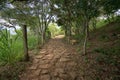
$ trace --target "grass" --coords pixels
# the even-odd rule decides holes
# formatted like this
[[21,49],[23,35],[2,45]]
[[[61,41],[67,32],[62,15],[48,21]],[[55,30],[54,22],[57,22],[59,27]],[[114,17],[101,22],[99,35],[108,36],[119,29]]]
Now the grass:
[[[118,22],[120,21],[119,18],[119,16],[115,17],[114,16],[114,20],[111,18],[110,17],[110,22],[106,19],[107,20],[102,19],[97,21],[96,25],[96,29],[102,28],[103,27],[112,22],[116,22],[114,21]],[[90,30],[93,30],[92,24],[90,24]]]
[[[22,60],[23,58],[24,52],[23,45],[23,41],[22,36],[19,36],[19,34],[14,35],[10,35],[10,32],[6,30],[1,30],[0,33],[0,65],[12,64]],[[37,40],[36,36],[32,35],[28,35],[28,48],[31,49],[35,49],[37,45]]]
[[96,27],[98,29],[105,26],[105,25],[109,23],[105,20],[101,20],[97,22]]
[[[18,80],[18,73],[19,75],[21,71],[24,70],[25,64],[26,63],[21,62],[23,59],[24,55],[23,40],[22,35],[22,31],[19,31],[19,33],[15,35],[10,35],[10,32],[9,31],[5,29],[6,30],[0,30],[0,80]],[[32,35],[28,35],[28,48],[31,49],[35,49],[37,45],[37,40],[36,36]]]
[[[120,30],[119,23],[115,21],[105,25],[94,32],[92,33],[95,34],[90,41],[91,43],[92,41],[92,47],[89,47],[89,50],[94,50],[92,51],[94,52],[90,51],[91,53],[95,53],[93,54],[88,55],[91,56],[96,56],[93,58],[93,62],[95,61],[96,64],[93,64],[96,66],[92,66],[94,71],[95,70],[96,70],[96,74],[97,74],[100,80],[102,79],[101,77],[112,80],[119,80],[120,78],[118,75],[119,71],[119,67],[120,67],[119,63],[120,59],[119,60],[120,56],[120,46],[119,48],[120,44],[120,41],[118,37],[117,38],[117,34],[120,34]],[[92,59],[91,62],[92,64]],[[99,69],[101,70],[98,70]]]
[[120,41],[118,40],[117,40],[115,45],[104,48],[105,47],[99,47],[93,50],[96,52],[100,54],[101,54],[101,55],[97,61],[98,61],[98,62],[102,60],[103,61],[107,64],[111,65],[109,64],[115,65],[119,63],[117,60],[120,60],[118,59],[120,56],[119,52],[120,54],[120,49],[119,45]]
[[37,48],[38,43],[37,36],[35,36],[31,35],[33,36],[28,36],[28,47],[29,49],[33,49]]
[[[78,58],[80,59],[82,58],[81,62],[79,63],[82,63],[83,62],[83,64],[79,66],[84,67],[83,69],[84,75],[88,75],[84,77],[86,78],[93,77],[93,79],[85,79],[88,80],[119,80],[120,78],[119,74],[120,72],[120,38],[118,36],[120,33],[120,26],[119,28],[120,23],[117,21],[113,21],[109,23],[104,21],[99,21],[101,22],[97,22],[97,29],[95,31],[91,30],[90,33],[90,40],[88,40],[87,47],[87,54],[84,56],[83,56],[80,54],[82,57]],[[80,46],[77,50],[82,53],[82,51],[79,51],[83,49],[83,46]],[[81,66],[84,65],[86,66]],[[82,61],[84,60],[84,62]]]
[[18,40],[14,38],[12,38],[12,37],[9,32],[10,31],[5,30],[1,30],[3,31],[0,31],[1,35],[0,33],[0,64],[2,65],[7,64],[11,64],[21,59],[19,58],[23,58],[20,56],[22,56],[22,52],[23,53],[21,48],[22,48],[20,43],[19,45],[16,41]]

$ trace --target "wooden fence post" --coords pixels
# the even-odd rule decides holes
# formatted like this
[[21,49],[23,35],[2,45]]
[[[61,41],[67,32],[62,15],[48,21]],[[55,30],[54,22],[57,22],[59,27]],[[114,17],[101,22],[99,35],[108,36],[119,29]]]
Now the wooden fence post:
[[27,26],[25,25],[23,25],[23,40],[24,52],[24,59],[25,61],[29,61],[28,49],[27,36]]

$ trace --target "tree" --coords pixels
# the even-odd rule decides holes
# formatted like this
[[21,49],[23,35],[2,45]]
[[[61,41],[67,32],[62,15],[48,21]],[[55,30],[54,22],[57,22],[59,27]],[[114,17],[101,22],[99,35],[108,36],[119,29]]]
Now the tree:
[[110,18],[113,14],[114,16],[114,13],[120,9],[120,5],[118,4],[120,4],[120,0],[115,0],[117,1],[111,0],[102,0],[101,3],[101,4],[103,8],[103,13],[102,14],[107,16],[108,21],[110,22]]
[[62,26],[65,31],[65,35],[67,39],[68,42],[70,42],[70,39],[72,35],[72,23],[74,19],[73,16],[74,10],[73,6],[75,5],[76,0],[75,1],[69,0],[59,0],[61,1],[55,0],[51,0],[53,4],[52,10],[53,14],[55,14],[57,17],[57,21],[58,25]]
[[86,0],[79,0],[76,7],[77,9],[75,10],[77,10],[76,14],[77,12],[79,16],[80,14],[83,21],[81,22],[85,23],[83,25],[83,33],[85,33],[84,47],[84,54],[86,54],[86,48],[87,40],[89,37],[89,23],[93,17],[94,18],[97,17],[99,14],[99,7],[100,9],[99,1],[95,0],[88,0],[90,1]]

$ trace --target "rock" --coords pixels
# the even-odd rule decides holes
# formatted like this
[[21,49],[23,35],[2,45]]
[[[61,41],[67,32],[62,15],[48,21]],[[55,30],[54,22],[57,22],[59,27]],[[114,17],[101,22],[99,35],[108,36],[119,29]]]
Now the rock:
[[56,56],[53,58],[58,59],[60,58],[60,55],[54,55]]
[[67,74],[59,74],[59,77],[65,80],[69,80],[69,76],[68,78]]
[[38,66],[40,67],[38,68],[41,68],[46,69],[50,67],[50,64],[42,64]]
[[56,77],[60,75],[59,74],[58,72],[54,72],[54,74],[52,74]]
[[41,75],[40,80],[50,80],[50,75]]
[[35,63],[35,64],[39,62],[39,59],[35,59],[34,58],[33,63]]
[[55,73],[63,73],[61,74],[65,73],[64,69],[60,68],[56,68]]
[[39,76],[39,75],[41,71],[41,69],[38,69],[34,71],[33,72],[32,74],[36,75],[34,76]]
[[71,60],[67,58],[66,57],[65,59],[64,57],[60,59],[60,62],[66,62]]
[[37,78],[32,78],[34,79],[29,79],[32,80],[40,80]]
[[64,80],[62,79],[61,79],[57,77],[55,80]]
[[46,54],[44,58],[43,56],[43,60],[46,60],[44,59],[49,60],[53,59],[53,56],[55,55],[51,54],[47,54],[47,56]]
[[38,55],[34,58],[40,59],[45,56],[41,55]]
[[72,80],[74,80],[78,77],[77,76],[75,72],[69,72],[70,76],[71,76]]
[[76,66],[77,64],[73,61],[69,62],[68,61],[67,66]]
[[46,53],[46,50],[44,49],[43,48],[40,52],[41,54]]
[[41,72],[41,74],[48,74],[49,71],[45,69],[44,68]]
[[29,74],[24,77],[29,77],[30,79],[29,80],[38,78],[39,74],[40,76],[41,69],[38,69],[34,70],[30,70],[29,73],[26,74]]
[[39,61],[39,63],[40,65],[45,64],[49,64],[50,62],[50,60],[43,60]]
[[30,67],[28,68],[31,69],[37,69],[38,65],[39,64],[35,64]]
[[57,68],[65,68],[66,67],[66,63],[64,62],[58,62],[56,65]]

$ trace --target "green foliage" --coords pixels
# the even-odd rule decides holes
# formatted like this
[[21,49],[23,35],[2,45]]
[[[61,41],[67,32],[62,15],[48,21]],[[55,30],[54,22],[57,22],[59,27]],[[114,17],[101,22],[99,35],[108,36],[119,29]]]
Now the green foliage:
[[54,37],[61,34],[65,34],[64,33],[61,29],[62,28],[58,28],[56,23],[50,23],[48,29],[49,27],[50,33],[51,31],[51,36]]
[[49,29],[50,28],[47,28],[46,33],[46,41],[50,39],[51,37],[51,33]]
[[84,59],[85,63],[89,63],[89,61],[88,57],[85,57]]
[[[116,11],[120,8],[120,4],[119,6],[120,2],[120,0],[115,0],[117,1],[111,0],[102,0],[101,3],[103,7],[103,9],[105,12],[105,14],[109,14],[108,15],[115,12]],[[103,4],[104,4],[104,5],[103,6]]]
[[109,41],[110,39],[108,35],[102,34],[101,34],[99,38],[101,41]]
[[32,34],[30,35],[28,35],[28,48],[31,49],[35,49],[37,47],[38,43],[37,36],[36,36]]
[[64,35],[64,29],[63,31],[60,27],[58,34],[59,35]]
[[[17,34],[15,35],[10,35],[10,32],[7,30],[1,30],[0,33],[0,65],[9,64],[10,64],[14,63],[23,59],[23,52],[24,54],[23,50],[24,52],[23,46],[22,31],[18,30],[17,29]],[[28,34],[28,48],[31,49],[35,49],[36,48],[38,44],[36,43],[38,43],[37,38],[38,37],[32,34]]]
[[78,34],[71,36],[74,38],[72,39],[81,40],[84,38],[84,34],[80,33],[82,34]]
[[96,60],[99,62],[103,62],[110,65],[111,63],[111,65],[115,65],[118,66],[118,62],[119,64],[117,57],[120,57],[120,53],[119,55],[120,51],[120,47],[118,46],[112,48],[106,49],[108,48],[98,48],[94,49],[94,51],[101,54],[102,55],[98,56]]
[[17,37],[13,38],[12,37],[10,34],[10,32],[6,30],[1,30],[0,33],[0,64],[10,64],[15,62],[21,60],[21,59],[23,56],[23,49],[22,51],[23,47],[22,49],[22,44],[18,43],[17,41]]
[[[103,19],[101,19],[97,21],[96,21],[95,25],[96,24],[95,28],[98,29],[105,26],[105,25],[109,23],[105,20]],[[91,31],[94,30],[92,23],[92,22],[91,20],[89,27]]]
[[105,20],[99,20],[96,24],[96,28],[98,29],[105,26],[105,25],[109,23]]

